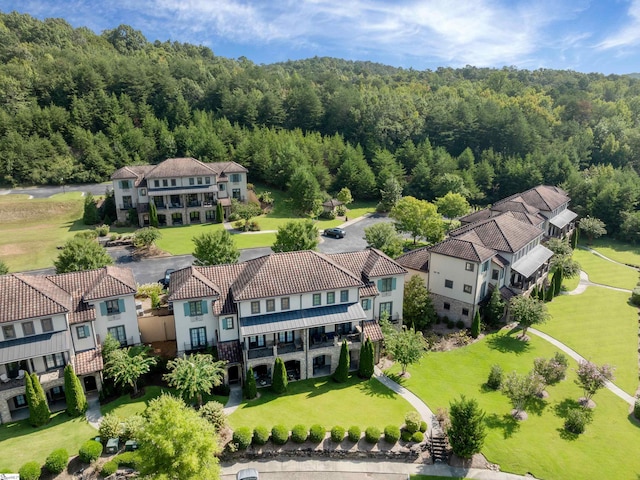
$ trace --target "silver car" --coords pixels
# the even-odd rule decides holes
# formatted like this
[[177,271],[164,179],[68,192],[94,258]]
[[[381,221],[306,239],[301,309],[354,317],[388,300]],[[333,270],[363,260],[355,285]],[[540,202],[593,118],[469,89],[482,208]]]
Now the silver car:
[[236,480],[259,480],[259,476],[258,471],[252,468],[246,468],[248,469],[243,469],[238,472],[236,476]]

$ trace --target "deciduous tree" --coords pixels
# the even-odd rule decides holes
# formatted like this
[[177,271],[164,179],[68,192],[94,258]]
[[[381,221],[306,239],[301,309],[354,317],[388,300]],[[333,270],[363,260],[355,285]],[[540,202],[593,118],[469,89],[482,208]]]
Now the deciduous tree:
[[240,256],[240,252],[236,246],[230,233],[225,229],[221,230],[209,231],[195,237],[192,240],[195,245],[193,255],[195,259],[194,265],[205,266],[225,264],[233,264],[237,263]]
[[276,240],[272,247],[274,252],[284,252],[304,250],[316,250],[318,243],[318,230],[312,220],[292,220],[279,227],[276,236]]
[[232,202],[232,212],[236,214],[240,218],[244,221],[243,230],[247,231],[249,227],[249,222],[252,218],[257,216],[261,214],[261,210],[260,205],[256,204],[252,202],[242,203],[234,199]]
[[576,372],[577,374],[576,384],[583,389],[584,395],[584,400],[585,406],[590,401],[597,391],[605,387],[607,382],[614,380],[614,372],[615,368],[608,364],[598,365],[588,361],[580,361],[579,366]]
[[515,371],[506,376],[502,383],[501,390],[511,401],[515,410],[514,415],[517,419],[518,415],[525,410],[527,405],[543,388],[539,376],[533,372],[523,375],[519,374]]
[[148,356],[144,350],[137,353],[130,348],[119,349],[111,353],[105,369],[109,377],[113,379],[114,383],[119,384],[123,386],[128,385],[133,388],[133,397],[137,396],[138,392],[138,381],[141,376],[149,372],[151,366],[156,363],[156,358]]
[[423,238],[430,242],[436,242],[442,240],[444,233],[444,225],[435,205],[426,201],[417,199],[409,196],[410,197],[403,197],[390,212],[390,217],[396,221],[396,227],[398,231],[410,234],[415,245],[418,238]]
[[227,361],[215,361],[211,355],[207,354],[194,354],[170,360],[167,365],[168,373],[163,376],[170,386],[175,388],[180,391],[186,401],[191,402],[195,400],[200,407],[203,403],[203,394],[208,393],[215,387],[222,384],[224,376],[224,367]]
[[579,228],[586,236],[589,244],[591,244],[594,238],[597,238],[607,233],[604,222],[600,219],[593,217],[587,216],[579,220]]
[[101,246],[93,239],[77,236],[66,242],[54,263],[56,270],[56,274],[96,269],[113,264],[113,260],[106,251],[104,247]]
[[401,374],[405,375],[408,366],[418,362],[426,351],[427,345],[422,333],[411,328],[403,327],[400,331],[391,326],[387,318],[381,318],[380,322],[384,337],[385,346],[388,353],[400,364],[402,369]]
[[520,296],[516,296],[511,299],[509,309],[512,316],[520,325],[523,330],[522,336],[524,337],[528,328],[534,325],[546,322],[550,316],[547,311],[547,308],[545,304],[539,300],[530,297]]
[[484,422],[485,412],[479,408],[477,401],[474,399],[468,399],[462,394],[460,399],[450,402],[449,414],[450,424],[446,432],[454,453],[458,456],[464,458],[470,458],[475,454],[480,452],[483,446],[486,435],[486,431]]
[[468,213],[470,209],[470,205],[464,196],[459,193],[448,192],[447,194],[442,197],[437,198],[434,203],[435,203],[440,214],[449,219],[453,219],[464,215]]
[[157,228],[153,227],[145,227],[135,231],[133,239],[134,246],[137,248],[147,248],[151,247],[154,243],[162,237],[161,233]]
[[437,315],[425,283],[423,279],[418,275],[412,275],[408,282],[405,284],[403,304],[403,320],[405,324],[417,330],[423,330],[434,322]]
[[403,248],[403,241],[393,225],[388,222],[378,222],[364,229],[365,237],[368,246],[378,249],[382,251],[391,258],[395,258],[402,254]]

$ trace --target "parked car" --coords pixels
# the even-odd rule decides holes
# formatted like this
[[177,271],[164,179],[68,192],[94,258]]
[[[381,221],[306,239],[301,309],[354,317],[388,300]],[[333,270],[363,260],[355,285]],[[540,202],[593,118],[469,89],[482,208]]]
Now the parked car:
[[333,227],[335,228],[329,228],[324,230],[324,235],[326,236],[330,236],[336,238],[344,238],[347,232],[343,229],[338,227]]
[[259,480],[259,476],[258,471],[252,468],[247,468],[249,469],[243,469],[238,472],[236,476],[236,480]]
[[170,269],[165,270],[165,274],[164,278],[161,279],[157,282],[160,283],[166,290],[169,286],[170,278],[171,273],[175,271],[176,270],[172,268],[168,268]]

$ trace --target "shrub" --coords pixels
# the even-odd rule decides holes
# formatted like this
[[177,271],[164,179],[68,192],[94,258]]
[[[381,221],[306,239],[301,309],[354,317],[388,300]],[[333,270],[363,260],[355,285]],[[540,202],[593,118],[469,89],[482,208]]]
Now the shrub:
[[291,434],[291,438],[294,443],[304,443],[307,439],[309,433],[305,425],[297,424],[292,429]]
[[99,458],[102,453],[103,447],[101,443],[97,441],[93,440],[88,440],[80,447],[79,452],[79,457],[82,463],[90,463],[94,461]]
[[465,324],[463,320],[458,320],[456,323],[456,327],[459,329],[461,329],[465,328]]
[[412,434],[411,439],[412,442],[419,443],[423,442],[424,438],[424,434],[422,432],[418,431]]
[[391,444],[394,444],[399,440],[400,436],[400,429],[398,426],[394,425],[389,425],[385,427],[384,432],[385,441]]
[[69,460],[69,455],[66,449],[61,448],[53,451],[47,458],[45,462],[45,467],[50,473],[57,474],[61,473],[67,465]]
[[345,216],[346,214],[346,208],[344,205],[340,205],[336,207],[336,212],[338,216]]
[[412,435],[412,433],[405,429],[402,429],[401,432],[401,439],[406,442],[407,442],[411,441]]
[[332,211],[323,211],[319,216],[319,218],[323,219],[332,220],[336,218],[336,214]]
[[251,445],[252,437],[252,430],[248,427],[240,427],[233,432],[233,442],[237,445],[238,449],[243,450],[247,449]]
[[631,303],[636,306],[640,306],[640,287],[635,287],[632,292],[632,294],[630,300]]
[[351,426],[348,430],[348,437],[350,441],[354,442],[358,442],[361,436],[361,431],[360,427],[356,426]]
[[575,434],[579,434],[583,433],[587,424],[589,420],[588,413],[584,410],[580,408],[574,408],[568,411],[567,416],[565,420],[564,427],[567,431]]
[[321,442],[325,437],[326,433],[326,429],[322,425],[316,424],[310,428],[310,433],[309,438],[312,442],[317,443]]
[[217,432],[219,432],[225,428],[227,424],[227,417],[224,411],[224,406],[220,402],[214,401],[209,401],[204,405],[200,408],[199,412],[201,416],[205,418],[208,422],[212,424]]
[[140,462],[140,456],[138,452],[134,452],[130,451],[131,452],[124,452],[116,456],[113,460],[117,461],[118,466],[122,466],[132,468],[136,470],[138,469]]
[[373,444],[377,443],[380,438],[381,433],[379,428],[369,426],[365,431],[365,440],[369,443]]
[[31,461],[23,465],[19,470],[19,476],[21,480],[37,480],[40,478],[41,470],[39,463],[35,461]]
[[271,437],[274,444],[278,445],[282,445],[286,444],[289,438],[289,431],[285,426],[280,424],[273,427],[271,433]]
[[[229,215],[228,214],[227,221],[230,222],[235,222],[239,220],[240,220],[240,216],[237,213],[233,212]],[[242,222],[241,224],[240,222],[240,228],[244,227],[243,226]],[[235,229],[235,224],[234,227]]]
[[260,231],[260,227],[258,222],[254,220],[252,220],[248,222],[248,230],[253,232],[258,231]]
[[640,399],[636,399],[634,406],[634,416],[638,419],[640,419]]
[[503,371],[500,365],[494,364],[492,366],[486,383],[487,387],[493,390],[497,390],[501,387],[503,379]]
[[115,458],[114,458],[103,465],[100,471],[100,475],[104,477],[107,477],[115,473],[118,469],[118,463]]
[[123,431],[122,419],[113,413],[108,413],[103,416],[99,429],[99,434],[101,438],[104,442],[111,438],[118,438],[122,435]]
[[96,227],[95,230],[98,236],[100,237],[104,237],[108,235],[109,233],[110,228],[109,225],[103,225]]
[[233,226],[234,229],[239,230],[244,230],[244,221],[240,220],[236,221],[234,221]]
[[426,421],[422,421],[420,426],[419,431],[423,433],[427,431],[428,425]]
[[253,444],[260,446],[264,445],[268,442],[270,435],[269,430],[264,426],[258,426],[254,428],[253,435]]
[[455,326],[455,322],[452,320],[448,320],[447,323],[447,328],[449,329],[453,329]]
[[127,417],[122,424],[122,429],[120,438],[125,442],[129,440],[137,438],[138,434],[144,426],[144,418],[140,415],[132,415]]
[[336,443],[339,443],[343,441],[345,434],[345,428],[340,426],[334,426],[331,430],[331,440]]
[[408,412],[405,416],[405,429],[411,433],[419,431],[422,420],[421,416],[418,412],[412,411],[414,412]]
[[439,325],[440,324],[442,320],[441,320],[440,316],[436,316],[435,323],[437,325]]

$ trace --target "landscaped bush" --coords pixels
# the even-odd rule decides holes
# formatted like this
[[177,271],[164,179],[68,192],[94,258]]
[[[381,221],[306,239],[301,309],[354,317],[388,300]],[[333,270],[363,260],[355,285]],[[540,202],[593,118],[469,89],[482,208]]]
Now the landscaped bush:
[[343,441],[345,434],[345,428],[340,426],[334,426],[331,430],[331,440],[336,443],[339,443]]
[[381,433],[379,428],[370,426],[365,431],[365,440],[369,443],[373,444],[377,443],[380,438]]
[[294,443],[304,443],[307,439],[308,435],[308,431],[305,425],[297,424],[292,429],[291,434],[291,438]]
[[449,329],[453,329],[455,326],[455,322],[452,320],[448,320],[447,323],[447,328]]
[[411,441],[415,442],[416,443],[421,443],[424,439],[424,435],[422,432],[418,431],[416,432],[414,432],[411,437]]
[[84,463],[90,463],[94,461],[99,458],[102,453],[103,447],[101,443],[97,441],[93,440],[88,440],[80,447],[79,452],[79,456],[80,460]]
[[104,237],[108,235],[109,233],[110,228],[109,225],[103,225],[96,227],[95,230],[98,236],[100,237]]
[[412,411],[414,412],[408,412],[405,416],[405,429],[412,433],[419,431],[421,425],[422,419],[418,412]]
[[104,477],[107,477],[115,473],[118,469],[118,462],[114,459],[112,459],[104,464],[101,469],[100,471],[100,475]]
[[339,216],[345,216],[346,214],[346,208],[344,205],[340,205],[336,207],[336,214]]
[[260,231],[260,227],[258,222],[254,220],[250,220],[248,223],[248,230],[253,232],[258,231]]
[[428,425],[426,421],[422,421],[420,426],[419,431],[423,433],[428,429]]
[[120,438],[123,432],[122,419],[114,413],[108,413],[103,416],[99,429],[99,434],[102,441],[106,443],[110,438]]
[[640,419],[640,399],[636,399],[634,406],[634,416],[638,419]]
[[586,425],[589,421],[589,417],[587,412],[580,408],[574,408],[568,411],[567,416],[565,420],[564,427],[566,431],[576,434],[580,434],[584,432]]
[[310,428],[310,431],[309,440],[315,443],[318,443],[324,440],[326,433],[326,429],[322,425],[316,424]]
[[251,445],[252,437],[252,430],[248,427],[240,427],[233,432],[233,442],[237,445],[238,449],[243,450],[247,449]]
[[289,432],[287,428],[283,425],[277,425],[272,428],[271,435],[272,441],[277,445],[282,445],[286,444],[289,438]]
[[319,216],[319,218],[328,220],[332,220],[336,218],[336,214],[332,211],[323,211]]
[[463,320],[458,320],[456,323],[456,327],[459,329],[461,329],[465,327],[465,324]]
[[45,467],[50,473],[57,474],[61,473],[66,467],[68,463],[69,459],[69,455],[66,449],[62,448],[53,451],[47,458],[45,462]]
[[214,401],[209,401],[200,408],[199,412],[201,416],[205,418],[208,422],[212,424],[217,432],[219,432],[225,428],[227,424],[227,417],[224,411],[224,406],[220,402]]
[[350,441],[354,442],[358,442],[361,436],[361,430],[359,426],[351,426],[348,430],[348,437]]
[[270,435],[270,431],[264,426],[258,426],[254,428],[253,435],[253,444],[260,446],[264,445],[268,442]]
[[37,480],[40,478],[41,470],[39,463],[35,461],[31,461],[23,465],[19,470],[19,476],[21,480]]
[[138,452],[129,451],[131,452],[124,452],[116,456],[113,460],[117,461],[118,466],[122,466],[127,467],[134,469],[138,469],[140,462],[140,456]]
[[632,292],[632,294],[630,300],[631,303],[636,306],[640,306],[640,287],[635,287]]
[[399,440],[400,436],[400,429],[398,426],[394,425],[389,425],[385,427],[384,432],[385,441],[391,444],[394,444]]
[[123,442],[137,438],[138,433],[139,433],[144,425],[144,418],[140,415],[131,415],[124,420],[122,424],[122,429],[120,437]]
[[163,287],[160,283],[154,282],[152,283],[148,283],[137,286],[136,295],[143,298],[150,298],[153,293],[160,295],[163,293]]
[[411,441],[412,435],[412,433],[405,429],[402,429],[401,432],[401,439],[406,442],[407,442]]
[[492,366],[486,383],[487,387],[493,390],[497,390],[501,387],[503,379],[503,371],[500,365],[494,364]]

